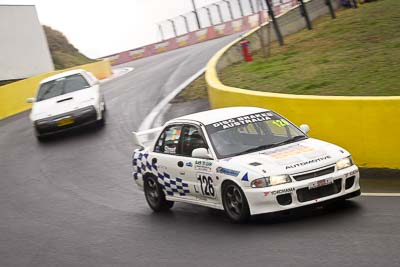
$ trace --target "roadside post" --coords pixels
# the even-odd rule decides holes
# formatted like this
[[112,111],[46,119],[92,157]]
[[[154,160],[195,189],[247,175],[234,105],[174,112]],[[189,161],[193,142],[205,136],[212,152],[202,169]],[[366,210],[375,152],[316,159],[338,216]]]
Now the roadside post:
[[326,2],[325,2],[329,9],[332,19],[335,19],[336,17],[334,9],[332,5],[332,4],[331,0],[326,0]]
[[309,17],[308,12],[305,5],[303,0],[299,0],[300,4],[300,12],[301,14],[305,19],[308,30],[312,30],[312,25]]
[[282,46],[284,45],[284,41],[282,35],[277,21],[275,17],[271,2],[269,1],[271,0],[265,0],[266,4],[267,4],[269,17],[271,17],[272,21],[275,31],[278,41],[281,47]]

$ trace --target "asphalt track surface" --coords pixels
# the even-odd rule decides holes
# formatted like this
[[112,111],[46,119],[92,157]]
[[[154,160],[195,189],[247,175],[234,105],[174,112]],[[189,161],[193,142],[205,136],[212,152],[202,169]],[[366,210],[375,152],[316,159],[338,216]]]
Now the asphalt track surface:
[[205,65],[210,56],[233,37],[228,37],[125,64],[136,69],[132,72],[102,86],[108,109],[106,126],[102,129],[93,127],[58,136],[41,145],[36,141],[26,112],[0,122],[0,266],[207,266],[400,266],[400,197],[360,197],[341,205],[324,208],[309,209],[270,216],[257,216],[247,225],[234,225],[229,222],[221,211],[177,203],[171,212],[155,214],[148,208],[142,192],[137,190],[131,177],[131,131],[136,130],[141,121],[154,105],[177,86]]

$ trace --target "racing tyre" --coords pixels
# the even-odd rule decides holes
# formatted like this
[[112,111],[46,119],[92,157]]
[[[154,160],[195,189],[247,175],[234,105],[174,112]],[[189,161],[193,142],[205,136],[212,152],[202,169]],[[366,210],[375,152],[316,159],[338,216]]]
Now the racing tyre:
[[151,209],[156,212],[164,211],[168,210],[173,207],[174,203],[174,202],[166,200],[165,195],[161,188],[160,184],[158,183],[156,178],[153,176],[148,176],[148,177],[144,179],[144,191],[146,200]]
[[102,117],[98,122],[98,126],[103,127],[105,124],[105,111],[102,111]]
[[36,127],[33,127],[33,128],[35,135],[36,138],[39,143],[40,141],[40,143],[45,141],[46,138],[39,133]]
[[100,120],[97,122],[98,126],[103,127],[105,124],[106,109],[106,105],[103,99],[103,109],[101,113],[102,116]]
[[38,135],[36,135],[36,137],[38,141],[38,142],[42,143],[46,141],[46,138],[42,136]]
[[240,187],[235,184],[231,182],[225,185],[222,190],[222,199],[224,208],[226,213],[231,220],[236,223],[244,223],[248,221],[250,217],[250,212],[247,200],[243,192]]

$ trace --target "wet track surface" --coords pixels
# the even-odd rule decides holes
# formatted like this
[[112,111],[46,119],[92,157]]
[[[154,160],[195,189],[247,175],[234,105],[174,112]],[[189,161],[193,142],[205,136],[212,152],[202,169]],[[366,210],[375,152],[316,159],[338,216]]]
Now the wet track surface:
[[147,206],[142,192],[138,191],[130,177],[131,139],[130,132],[137,129],[141,121],[156,103],[177,86],[204,66],[211,55],[229,41],[231,37],[220,39],[133,62],[123,65],[133,67],[135,71],[102,85],[108,109],[106,126],[102,129],[94,127],[59,136],[41,144],[36,141],[26,113],[18,115],[0,122],[0,266],[221,266],[396,266],[400,266],[400,197],[360,197],[341,205],[328,208],[308,209],[285,214],[255,217],[248,225],[233,225],[224,216],[222,212],[178,203],[169,213],[153,214]]

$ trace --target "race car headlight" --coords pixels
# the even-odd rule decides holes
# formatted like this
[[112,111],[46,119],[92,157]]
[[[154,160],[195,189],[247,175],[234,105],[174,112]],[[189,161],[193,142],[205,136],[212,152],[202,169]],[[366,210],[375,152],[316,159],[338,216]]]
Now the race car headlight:
[[338,171],[339,170],[344,169],[353,165],[353,162],[351,156],[344,158],[338,161],[337,160],[336,166]]
[[272,186],[291,182],[289,175],[272,175],[274,176],[265,177],[253,180],[251,183],[251,187],[256,188],[260,188]]

